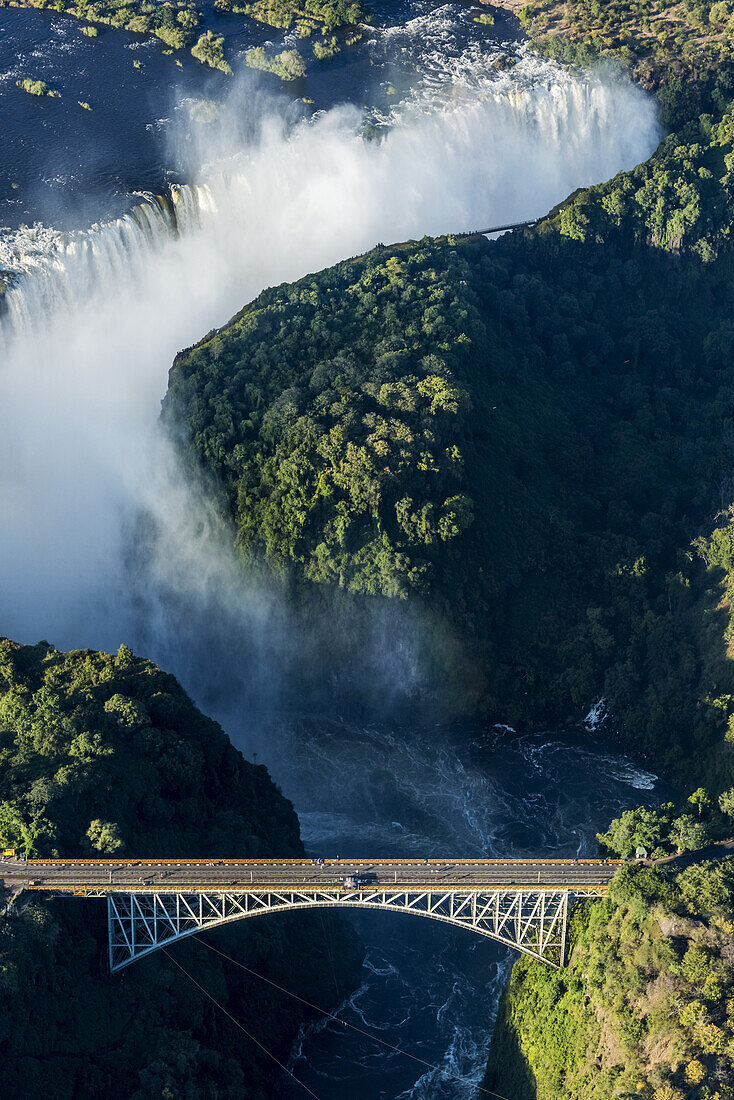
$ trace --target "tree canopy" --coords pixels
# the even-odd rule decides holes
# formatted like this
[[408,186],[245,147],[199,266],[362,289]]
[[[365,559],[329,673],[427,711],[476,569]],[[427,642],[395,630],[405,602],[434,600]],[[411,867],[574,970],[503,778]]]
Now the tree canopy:
[[[734,385],[727,366],[734,341],[733,273],[728,243],[730,217],[726,118],[717,129],[704,119],[664,145],[650,164],[575,197],[539,228],[496,241],[446,238],[378,249],[293,284],[267,290],[223,328],[176,358],[163,411],[190,456],[214,478],[237,529],[237,545],[246,562],[263,564],[294,593],[341,588],[357,600],[406,599],[426,609],[437,635],[458,636],[460,653],[443,678],[462,685],[465,706],[512,725],[571,720],[603,694],[638,750],[652,753],[670,771],[706,780],[706,769],[722,768],[721,783],[734,782],[727,735],[734,688],[723,635],[728,628],[720,584],[731,539],[727,532],[734,439],[728,425]],[[664,177],[684,146],[694,164],[717,163],[717,178],[700,178],[706,215],[690,223],[687,188],[665,190]],[[635,196],[652,188],[667,197],[664,215],[644,213]],[[577,210],[584,212],[588,232],[568,232]],[[615,215],[616,194],[628,195],[628,205]],[[669,227],[690,225],[680,239]]]
[[627,868],[616,876],[606,899],[578,904],[571,918],[567,965],[558,972],[526,957],[517,962],[502,1002],[490,1052],[485,1087],[501,1092],[510,1100],[558,1100],[607,1100],[612,1097],[648,1100],[728,1100],[734,1093],[734,1010],[731,941],[734,868],[731,859],[693,865],[677,874],[643,868]]
[[[2,843],[40,856],[298,856],[303,853],[296,815],[263,768],[246,762],[218,725],[199,712],[174,678],[122,645],[115,656],[87,650],[62,654],[46,643],[24,647],[0,640],[0,836]],[[103,901],[34,895],[7,909],[0,920],[0,1051],[5,1095],[69,1100],[81,1096],[152,1100],[167,1097],[263,1100],[274,1093],[273,1064],[160,953],[133,965],[123,978],[106,975],[106,915]],[[359,956],[353,938],[339,922],[284,917],[267,922],[244,922],[210,933],[213,943],[313,1002],[326,1006],[337,1002],[358,978]],[[300,1004],[279,995],[200,945],[186,941],[176,946],[176,959],[282,1062],[305,1016]]]

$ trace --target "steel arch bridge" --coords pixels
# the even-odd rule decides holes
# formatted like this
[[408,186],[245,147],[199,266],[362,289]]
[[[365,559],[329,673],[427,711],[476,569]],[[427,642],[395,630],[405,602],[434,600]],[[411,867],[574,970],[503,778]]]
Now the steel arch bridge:
[[159,894],[108,894],[109,964],[113,973],[162,947],[199,932],[247,918],[270,913],[319,908],[356,908],[375,909],[426,917],[464,928],[532,956],[558,969],[564,958],[568,903],[568,891],[469,891],[376,889],[347,891],[301,890],[236,893],[226,892]]
[[114,973],[158,949],[205,930],[256,916],[316,908],[360,908],[419,916],[462,928],[512,948],[557,968],[564,963],[569,898],[603,895],[619,865],[616,861],[527,859],[523,860],[408,860],[272,859],[212,860],[17,860],[13,855],[0,861],[0,882],[17,894],[25,890],[107,900],[110,969]]

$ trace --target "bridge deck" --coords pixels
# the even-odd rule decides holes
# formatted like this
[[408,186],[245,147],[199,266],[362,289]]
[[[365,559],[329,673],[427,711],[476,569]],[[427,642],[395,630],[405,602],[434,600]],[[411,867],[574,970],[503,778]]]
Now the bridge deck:
[[320,862],[307,859],[274,860],[254,859],[198,860],[26,860],[0,860],[0,883],[13,889],[59,892],[191,893],[217,891],[252,892],[266,889],[305,888],[339,889],[348,876],[370,875],[370,882],[394,888],[438,887],[450,890],[497,890],[537,888],[568,891],[572,893],[603,893],[621,863],[617,861],[587,860],[499,860],[331,859]]

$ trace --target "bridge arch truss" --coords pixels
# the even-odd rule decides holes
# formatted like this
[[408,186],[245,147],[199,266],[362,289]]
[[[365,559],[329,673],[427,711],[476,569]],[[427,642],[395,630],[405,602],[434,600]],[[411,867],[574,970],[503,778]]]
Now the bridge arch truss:
[[560,889],[494,889],[389,888],[377,887],[366,889],[272,889],[239,891],[155,892],[107,893],[110,970],[114,973],[158,949],[208,929],[255,916],[313,908],[365,908],[425,917],[460,927],[513,948],[557,968],[564,964],[569,891]]

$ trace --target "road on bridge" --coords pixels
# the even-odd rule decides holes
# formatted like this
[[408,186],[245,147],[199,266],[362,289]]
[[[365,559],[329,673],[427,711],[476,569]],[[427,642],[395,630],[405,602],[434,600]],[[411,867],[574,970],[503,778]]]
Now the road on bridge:
[[365,859],[215,860],[29,860],[3,859],[0,863],[0,883],[16,892],[27,889],[64,893],[138,893],[235,891],[240,892],[309,888],[340,889],[348,879],[366,889],[377,885],[402,888],[433,887],[468,890],[546,889],[585,893],[604,893],[621,861],[531,859],[527,860],[415,859],[369,860]]

